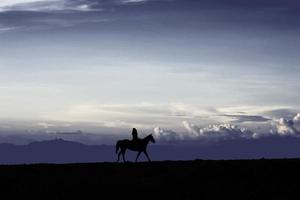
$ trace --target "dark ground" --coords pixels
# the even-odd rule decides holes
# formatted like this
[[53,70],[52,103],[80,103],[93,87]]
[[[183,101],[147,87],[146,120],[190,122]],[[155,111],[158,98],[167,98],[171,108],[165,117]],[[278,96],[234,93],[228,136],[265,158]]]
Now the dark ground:
[[274,199],[298,199],[300,190],[300,159],[292,159],[270,160],[263,159],[259,160],[243,160],[221,161],[196,160],[194,161],[170,161],[146,163],[98,163],[57,165],[53,164],[19,165],[4,165],[0,166],[0,188],[2,196],[10,195],[11,198],[17,196],[24,198],[26,197],[44,199],[68,199],[72,198],[89,199],[164,199],[231,199],[235,198],[244,199],[259,199],[263,198]]

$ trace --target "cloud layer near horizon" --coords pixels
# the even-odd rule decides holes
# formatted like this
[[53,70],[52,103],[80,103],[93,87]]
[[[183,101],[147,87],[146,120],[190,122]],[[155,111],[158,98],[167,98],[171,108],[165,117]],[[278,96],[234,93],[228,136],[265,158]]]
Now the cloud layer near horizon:
[[[226,123],[203,125],[195,125],[196,122],[190,122],[186,120],[181,122],[181,126],[183,129],[174,130],[157,126],[153,129],[140,127],[138,127],[139,137],[143,137],[152,132],[155,138],[161,143],[176,143],[194,141],[211,141],[240,140],[257,139],[269,137],[299,137],[299,113],[291,118],[286,118],[274,119],[270,122],[257,122],[261,125],[265,125],[267,127],[263,130],[257,129],[258,124],[249,126],[249,124],[245,123],[234,124]],[[120,124],[110,124],[110,126],[105,126],[100,123],[57,122],[51,121],[53,122],[39,122],[35,124],[35,127],[30,125],[30,122],[24,122],[18,125],[17,124],[1,123],[0,134],[0,139],[1,143],[5,142],[14,143],[25,144],[32,141],[60,138],[91,144],[109,144],[113,143],[118,139],[131,138],[130,132],[132,127],[137,127],[132,124],[128,124],[122,128],[120,128]]]
[[214,140],[223,140],[246,139],[259,139],[260,137],[287,136],[293,136],[298,137],[300,134],[299,130],[296,127],[298,122],[299,124],[299,120],[300,112],[292,119],[284,119],[286,118],[274,119],[272,122],[272,129],[268,132],[263,132],[259,133],[255,132],[248,128],[240,128],[239,126],[230,124],[215,124],[209,125],[205,127],[201,127],[187,121],[182,121],[183,127],[187,130],[182,133],[178,133],[174,131],[170,130],[165,130],[159,127],[154,128],[154,134],[159,140],[168,142],[172,141],[189,140],[201,140],[205,139]]

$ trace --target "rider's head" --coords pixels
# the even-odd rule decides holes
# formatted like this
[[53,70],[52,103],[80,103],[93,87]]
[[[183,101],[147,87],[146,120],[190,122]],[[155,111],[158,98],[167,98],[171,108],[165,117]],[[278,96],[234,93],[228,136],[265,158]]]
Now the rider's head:
[[136,128],[133,128],[132,133],[133,140],[134,138],[135,140],[138,136],[138,134]]

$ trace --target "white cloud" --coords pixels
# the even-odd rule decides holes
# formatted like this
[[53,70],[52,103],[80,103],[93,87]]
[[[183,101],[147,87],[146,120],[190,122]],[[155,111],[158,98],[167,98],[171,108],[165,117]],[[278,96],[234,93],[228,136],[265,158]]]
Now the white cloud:
[[5,26],[0,24],[0,33],[2,33],[14,30],[18,27],[9,26]]
[[179,102],[174,102],[176,103],[171,103],[169,106],[170,111],[173,116],[180,116],[191,117],[208,116],[215,115],[217,112],[218,111],[213,108],[205,108],[193,105],[183,103]]
[[159,127],[155,127],[154,130],[154,134],[153,134],[155,138],[157,138],[159,140],[168,142],[172,142],[176,141],[181,140],[183,139],[183,135],[181,135],[175,132],[176,131],[169,130],[165,130]]
[[51,127],[55,127],[56,125],[45,122],[41,122],[37,123],[38,126],[43,128],[46,129],[50,128]]
[[259,135],[258,135],[251,130],[246,128],[240,128],[234,125],[230,124],[218,124],[201,127],[187,121],[183,121],[182,123],[186,131],[179,133],[172,130],[166,130],[159,127],[154,128],[154,136],[162,141],[175,142],[181,140],[193,140],[214,139],[218,140],[220,139],[224,140],[231,139],[255,139],[259,137]]
[[80,1],[60,0],[1,0],[0,3],[0,12],[7,11],[61,11],[65,10],[82,11],[87,11],[94,10],[90,7],[94,4],[90,3],[87,1],[84,2]]
[[300,123],[300,113],[296,113],[298,114],[293,118],[294,123]]
[[[93,8],[95,4],[96,6],[100,3],[96,1],[86,0],[0,0],[0,12],[9,11],[62,11],[66,10],[79,11],[87,11],[102,10],[98,8],[97,9]],[[121,0],[115,1],[111,0],[110,4],[112,5],[119,4],[124,4],[124,5],[128,4],[143,3],[148,1],[150,0]]]
[[244,128],[240,128],[234,125],[230,124],[223,124],[211,125],[202,128],[195,125],[186,121],[183,121],[183,125],[186,129],[192,138],[222,138],[226,139],[245,138],[253,138],[254,132],[248,129]]
[[1,0],[0,3],[0,7],[4,7],[13,6],[19,4],[33,3],[36,2],[48,2],[52,0]]
[[130,128],[134,127],[152,129],[154,124],[161,124],[168,123],[173,120],[168,117],[168,110],[159,104],[143,103],[138,103],[136,104],[110,104],[88,105],[77,105],[66,107],[66,108],[56,112],[51,112],[43,114],[43,119],[47,120],[75,122],[93,122],[99,124],[99,126],[121,128]]
[[20,10],[26,10],[35,11],[39,9],[48,9],[52,8],[53,9],[55,4],[55,9],[62,8],[64,3],[64,0],[60,1],[60,2],[56,0],[1,0],[0,3],[0,11]]
[[277,122],[277,126],[276,126],[278,134],[283,135],[293,135],[297,133],[297,130],[295,129],[293,120],[289,120],[282,118],[280,118]]
[[283,135],[294,135],[299,134],[299,132],[295,126],[300,122],[300,113],[297,113],[296,116],[293,117],[293,119],[280,118],[279,120],[275,120],[275,124],[278,134]]
[[199,136],[199,132],[200,128],[193,124],[186,121],[181,122],[183,123],[184,129],[185,127],[188,132],[189,133],[190,133],[192,137],[196,137]]
[[132,122],[117,120],[110,120],[104,121],[106,120],[100,120],[102,121],[98,123],[100,126],[112,128],[131,128],[133,127],[142,129],[145,128],[150,128],[153,126],[149,126],[149,124],[144,123]]
[[[140,127],[145,126],[148,128],[157,124],[161,126],[176,126],[175,129],[176,129],[183,119],[193,118],[193,114],[189,113],[195,109],[189,106],[190,105],[176,103],[162,104],[158,104],[146,102],[131,104],[98,104],[75,105],[67,107],[58,111],[50,112],[45,114],[43,118],[47,120],[77,121],[86,122],[100,122],[109,127],[114,127],[118,126],[127,127],[136,126]],[[206,112],[204,108],[203,110],[204,116],[208,116],[210,112]],[[198,108],[196,112],[201,113],[201,108]],[[206,119],[206,122],[210,120],[211,119]]]

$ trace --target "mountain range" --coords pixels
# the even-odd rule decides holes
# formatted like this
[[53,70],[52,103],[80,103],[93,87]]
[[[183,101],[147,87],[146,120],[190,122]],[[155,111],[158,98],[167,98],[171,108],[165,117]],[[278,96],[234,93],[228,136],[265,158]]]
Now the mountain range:
[[[192,142],[169,144],[150,144],[148,147],[148,152],[152,160],[180,160],[203,159],[249,159],[272,158],[300,158],[300,139],[287,137],[283,138],[279,138],[266,138],[255,140],[238,140],[218,141],[206,143]],[[115,145],[87,145],[76,142],[68,141],[61,139],[54,139],[56,140],[39,141],[30,143],[26,145],[0,144],[0,164],[18,164],[41,163],[78,163],[101,162],[116,162]],[[130,161],[134,160],[136,152],[127,151],[126,158]],[[145,161],[144,155],[140,155],[140,161]]]

